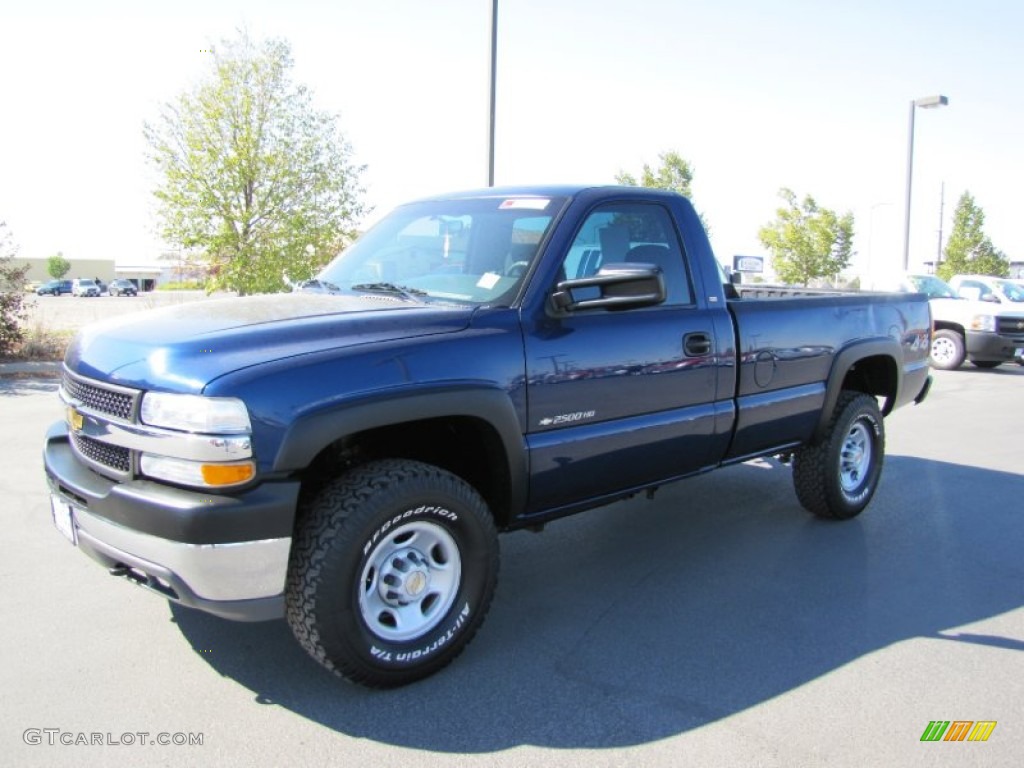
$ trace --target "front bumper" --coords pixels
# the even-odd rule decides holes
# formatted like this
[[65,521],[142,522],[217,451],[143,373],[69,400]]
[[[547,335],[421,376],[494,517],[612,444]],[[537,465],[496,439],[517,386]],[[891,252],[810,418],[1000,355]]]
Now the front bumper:
[[1018,349],[1024,347],[1024,338],[1013,338],[993,332],[967,330],[966,335],[966,352],[969,359],[976,359],[984,361],[1007,361],[1013,359]]
[[79,548],[114,573],[187,606],[230,619],[254,621],[283,617],[283,593],[299,486],[296,482],[267,483],[235,496],[220,496],[174,488],[142,479],[120,483],[96,474],[76,459],[69,442],[66,425],[54,424],[47,436],[43,455],[47,478],[56,505],[66,505],[71,508],[70,522]]

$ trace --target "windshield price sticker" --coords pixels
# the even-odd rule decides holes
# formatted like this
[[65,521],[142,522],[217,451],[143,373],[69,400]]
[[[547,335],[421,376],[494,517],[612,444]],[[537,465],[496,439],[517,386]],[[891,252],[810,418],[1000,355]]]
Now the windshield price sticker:
[[498,274],[492,272],[484,273],[476,284],[477,287],[489,290],[493,289],[497,285],[501,278]]

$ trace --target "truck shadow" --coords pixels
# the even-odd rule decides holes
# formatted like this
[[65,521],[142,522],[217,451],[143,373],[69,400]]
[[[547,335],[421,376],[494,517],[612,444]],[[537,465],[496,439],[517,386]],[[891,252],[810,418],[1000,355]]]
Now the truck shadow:
[[660,491],[653,503],[639,498],[553,524],[540,536],[518,533],[503,537],[502,578],[491,613],[477,638],[451,667],[430,679],[398,691],[372,692],[342,683],[304,656],[283,621],[244,626],[173,606],[173,620],[203,660],[219,673],[252,690],[257,703],[280,706],[338,732],[387,744],[440,752],[493,752],[524,744],[568,749],[621,747],[662,739],[724,718],[797,688],[870,653],[907,639],[929,637],[1023,650],[1019,640],[956,630],[959,626],[1021,607],[1020,562],[1024,533],[1018,509],[1023,484],[1019,475],[890,455],[880,491],[864,516],[842,524],[810,519],[796,503],[789,470],[764,460],[695,478]]

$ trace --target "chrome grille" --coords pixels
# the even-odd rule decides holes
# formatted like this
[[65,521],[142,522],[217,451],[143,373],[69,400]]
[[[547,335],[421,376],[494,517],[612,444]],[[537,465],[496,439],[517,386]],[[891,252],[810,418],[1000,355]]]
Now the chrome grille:
[[120,474],[129,474],[131,467],[130,451],[122,447],[108,444],[71,431],[71,440],[76,451],[83,456],[94,463]]
[[65,371],[63,377],[62,385],[69,398],[96,412],[111,416],[126,421],[130,421],[133,415],[135,396],[129,392],[112,389],[76,378]]

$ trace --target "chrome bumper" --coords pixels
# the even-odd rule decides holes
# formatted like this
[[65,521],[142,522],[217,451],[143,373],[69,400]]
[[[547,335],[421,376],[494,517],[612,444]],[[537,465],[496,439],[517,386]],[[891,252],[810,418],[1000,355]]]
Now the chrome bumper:
[[[283,592],[291,540],[287,538],[225,544],[199,545],[175,542],[127,529],[104,520],[78,507],[73,507],[78,547],[116,574],[123,576],[179,602],[230,618],[258,620],[283,616]],[[268,612],[273,603],[278,603],[278,610]]]

